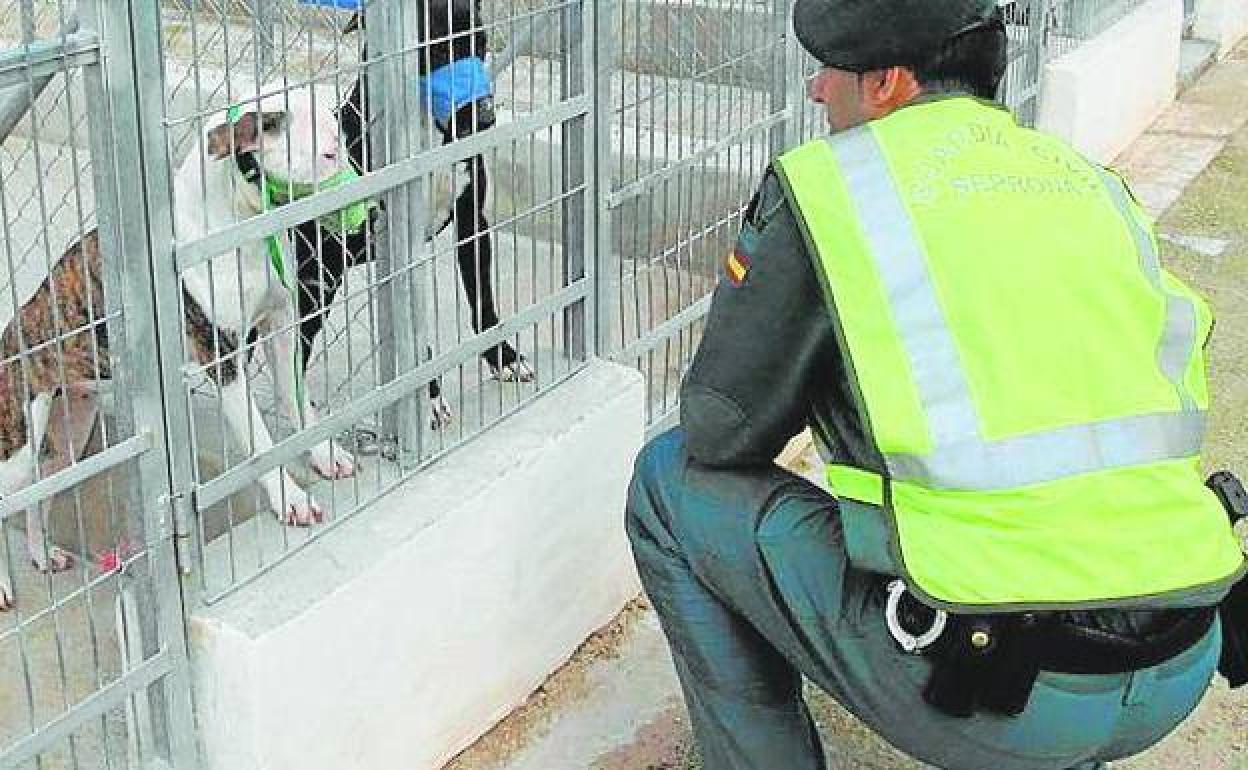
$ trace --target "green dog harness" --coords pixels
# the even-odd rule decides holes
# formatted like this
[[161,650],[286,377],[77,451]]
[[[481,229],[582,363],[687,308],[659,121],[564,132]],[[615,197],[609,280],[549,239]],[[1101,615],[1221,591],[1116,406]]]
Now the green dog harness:
[[[257,165],[259,178],[253,180],[260,192],[262,213],[296,200],[305,198],[319,191],[329,190],[359,179],[360,175],[350,168],[344,168],[326,179],[314,184],[294,182],[267,171]],[[375,204],[371,200],[363,199],[318,218],[317,223],[328,231],[343,234],[357,234],[368,221],[370,211]],[[296,279],[293,283],[287,275],[281,240],[277,234],[270,234],[265,240],[270,266],[282,285],[291,295],[297,307]],[[297,396],[303,404],[304,390],[302,368],[296,351],[292,357]],[[242,117],[241,105],[232,105],[226,110],[229,123],[237,123]]]

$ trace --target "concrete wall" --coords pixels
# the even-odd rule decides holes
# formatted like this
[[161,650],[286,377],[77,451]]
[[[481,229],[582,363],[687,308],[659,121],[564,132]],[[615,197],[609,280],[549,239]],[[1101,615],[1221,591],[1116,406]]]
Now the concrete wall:
[[1182,3],[1175,0],[1151,0],[1090,41],[1047,65],[1036,126],[1065,138],[1090,157],[1105,162],[1112,160],[1154,121],[1175,98],[1183,17]]
[[1238,42],[1248,36],[1248,0],[1198,0],[1196,8],[1196,18],[1192,34],[1195,37],[1208,40],[1218,44],[1220,57],[1228,54]]
[[357,516],[238,594],[192,615],[190,628],[198,713],[209,766],[215,770],[356,770],[437,768],[518,705],[595,629],[608,622],[639,589],[622,525],[624,497],[633,458],[642,441],[644,387],[637,371],[596,361],[560,389],[432,467],[376,507]]

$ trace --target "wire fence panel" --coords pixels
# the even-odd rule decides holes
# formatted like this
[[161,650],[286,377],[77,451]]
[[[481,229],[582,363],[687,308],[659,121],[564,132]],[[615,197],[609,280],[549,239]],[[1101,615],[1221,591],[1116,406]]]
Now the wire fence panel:
[[736,239],[744,210],[772,154],[783,146],[788,89],[784,77],[788,3],[745,0],[709,3],[623,0],[600,5],[599,101],[602,157],[611,159],[611,172],[603,201],[599,253],[611,266],[615,295],[609,346],[616,360],[639,368],[647,378],[647,423],[657,427],[675,420],[680,380],[700,339],[702,324],[722,258]]
[[[615,311],[606,313],[601,345],[618,361],[640,368],[647,381],[649,431],[655,434],[678,420],[678,387],[697,347],[722,262],[738,235],[742,214],[768,163],[778,152],[828,132],[824,110],[806,97],[807,85],[821,65],[802,50],[790,30],[791,0],[727,0],[723,2],[689,2],[685,0],[621,0],[600,5],[598,97],[602,135],[598,145],[605,185],[598,242],[601,282],[611,285],[604,295]],[[1002,4],[1009,42],[1008,67],[999,96],[1025,124],[1034,121],[1051,17],[1050,0],[1005,0]]]
[[1043,68],[1052,57],[1052,30],[1054,14],[1053,0],[1006,0],[999,3],[1003,13],[1008,41],[1006,70],[997,95],[998,99],[1012,110],[1020,122],[1026,125],[1033,125],[1037,117]]
[[193,500],[194,560],[200,596],[211,603],[269,568],[412,476],[418,469],[487,429],[584,367],[593,318],[587,250],[592,224],[590,53],[594,6],[574,0],[376,0],[357,13],[328,2],[276,0],[255,3],[163,2],[160,33],[164,72],[163,133],[171,199],[163,241],[181,297],[161,335],[183,351],[189,461],[181,482]]
[[[5,0],[0,7],[0,216],[4,230],[4,256],[0,264],[0,664],[0,766],[21,768],[168,767],[191,760],[189,698],[172,533],[162,522],[168,497],[159,391],[146,385],[155,379],[154,336],[149,314],[148,255],[141,232],[143,202],[119,193],[138,173],[124,138],[133,135],[134,86],[125,49],[130,40],[129,8],[123,3]],[[108,60],[102,53],[114,39],[126,41],[121,54]]]

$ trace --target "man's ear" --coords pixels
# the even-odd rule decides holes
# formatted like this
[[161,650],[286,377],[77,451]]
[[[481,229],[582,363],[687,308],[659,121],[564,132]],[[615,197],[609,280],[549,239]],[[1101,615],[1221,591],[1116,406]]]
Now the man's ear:
[[886,114],[906,104],[921,94],[922,90],[912,71],[908,67],[896,66],[868,72],[862,75],[863,95],[868,111],[874,115]]
[[207,148],[209,156],[218,160],[237,154],[256,151],[260,148],[260,132],[273,133],[281,130],[285,127],[286,113],[278,111],[261,113],[253,112],[243,113],[237,121],[223,123],[215,127],[208,132]]

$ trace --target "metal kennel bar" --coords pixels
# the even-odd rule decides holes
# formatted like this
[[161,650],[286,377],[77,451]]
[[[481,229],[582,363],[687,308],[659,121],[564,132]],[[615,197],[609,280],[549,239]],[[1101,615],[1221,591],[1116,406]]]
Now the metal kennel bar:
[[[0,613],[0,674],[7,695],[0,699],[0,766],[29,769],[193,767],[195,752],[182,607],[170,514],[164,406],[156,361],[145,201],[131,192],[142,187],[135,57],[141,42],[129,2],[9,0],[0,4],[0,215],[4,226],[2,396],[6,416],[21,412],[23,403],[52,394],[46,434],[28,410],[23,431],[6,434],[6,455],[18,443],[43,441],[29,482],[3,492],[0,514],[0,580],[11,591],[16,606]],[[22,518],[47,573],[33,567],[16,525]],[[83,406],[98,399],[101,416]]]
[[647,381],[647,424],[653,433],[677,420],[679,382],[695,351],[721,258],[735,239],[743,212],[770,156],[794,140],[789,116],[795,110],[793,88],[785,79],[792,45],[788,29],[788,3],[769,0],[731,0],[724,2],[624,0],[599,4],[598,67],[600,205],[598,242],[600,282],[611,282],[613,312],[606,313],[598,336],[616,361],[640,368]]

